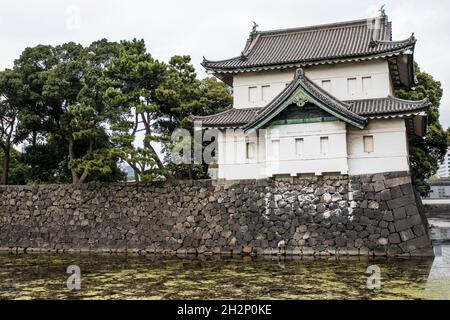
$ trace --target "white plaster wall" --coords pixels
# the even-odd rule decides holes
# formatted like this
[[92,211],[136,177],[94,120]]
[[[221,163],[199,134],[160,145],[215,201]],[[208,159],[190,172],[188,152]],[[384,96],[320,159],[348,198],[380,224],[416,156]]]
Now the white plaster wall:
[[[391,80],[387,61],[383,60],[368,61],[355,63],[345,63],[333,65],[323,65],[311,67],[305,70],[306,75],[320,86],[322,86],[322,80],[331,80],[331,89],[330,93],[341,100],[365,99],[386,97],[392,93]],[[356,90],[355,94],[350,94],[348,88],[348,78],[356,78]],[[363,91],[363,77],[370,77],[371,86],[365,91]]]
[[[228,130],[221,130],[218,137],[218,166],[218,178],[221,179],[233,180],[240,179],[259,179],[267,177],[265,170],[266,161],[265,156],[265,135],[264,131],[260,132],[262,134],[256,135],[245,136],[242,130],[226,129]],[[256,146],[256,153],[254,159],[247,159],[246,144],[248,142],[254,142]]]
[[[288,70],[278,70],[257,72],[241,73],[234,76],[233,81],[233,106],[236,108],[263,107],[268,103],[287,86],[286,85],[292,81],[294,77],[295,71],[293,68]],[[254,103],[249,101],[248,91],[250,86],[256,86],[256,95],[257,99]],[[262,100],[262,86],[266,85],[270,85],[267,100]]]
[[[406,128],[404,119],[383,119],[381,120],[370,120],[365,130],[361,130],[348,125],[347,137],[348,145],[348,161],[349,173],[354,175],[395,171],[409,171],[409,166],[407,144]],[[363,136],[372,134],[374,145],[374,153],[364,153]]]
[[[331,122],[296,124],[272,126],[266,130],[260,130],[258,136],[245,137],[242,131],[223,130],[219,136],[219,178],[227,180],[264,178],[276,175],[319,174],[337,172],[344,174],[348,172],[346,129],[346,124],[341,121]],[[257,145],[257,156],[253,159],[246,159],[246,141],[255,141]],[[328,151],[324,155],[320,149],[320,137],[328,137]],[[296,151],[295,142],[296,138],[302,138],[304,145],[302,154],[298,155]],[[278,152],[273,150],[274,140],[280,141]]]
[[[331,65],[312,66],[305,69],[306,75],[320,86],[322,86],[322,80],[329,80],[331,84],[330,93],[342,100],[362,99],[386,97],[392,93],[392,88],[388,65],[387,61],[383,60],[346,63]],[[295,69],[290,69],[286,70],[277,70],[257,72],[241,73],[234,76],[233,83],[234,108],[262,107],[265,105],[285,88],[288,83],[292,81],[295,73]],[[356,78],[356,92],[349,95],[348,84],[348,78]],[[249,87],[256,87],[256,100],[253,102],[249,101]],[[363,77],[371,77],[371,85],[367,90],[363,91]],[[266,100],[262,100],[262,86],[270,85]]]
[[[284,175],[288,174],[294,176],[301,173],[302,174],[310,173],[318,175],[328,172],[339,172],[345,174],[348,170],[347,162],[346,131],[346,126],[344,122],[340,121],[332,121],[334,122],[309,123],[271,126],[267,132],[267,175],[270,176],[277,174]],[[321,154],[320,143],[320,137],[328,137],[328,151]],[[303,153],[297,154],[295,143],[296,138],[303,138]],[[279,155],[277,158],[272,148],[273,144],[273,140],[279,140]]]

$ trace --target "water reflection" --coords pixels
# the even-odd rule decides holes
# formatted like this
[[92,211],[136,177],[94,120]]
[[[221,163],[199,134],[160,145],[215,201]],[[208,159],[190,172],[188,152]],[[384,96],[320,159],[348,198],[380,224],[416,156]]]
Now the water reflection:
[[428,276],[426,290],[430,298],[437,299],[443,299],[450,300],[450,245],[436,245],[434,248],[435,253],[435,257],[431,268]]
[[[284,259],[278,257],[266,258],[221,258],[216,256],[206,257],[183,258],[152,256],[93,255],[12,255],[0,254],[0,298],[7,299],[168,299],[378,299],[450,299],[450,245],[436,248],[436,259],[378,259],[350,258],[338,260],[334,257],[330,258],[315,259],[306,257],[302,258]],[[80,265],[82,277],[81,291],[69,291],[66,287],[67,274],[65,269],[70,265]],[[381,288],[376,290],[368,290],[366,268],[375,264],[381,268]]]

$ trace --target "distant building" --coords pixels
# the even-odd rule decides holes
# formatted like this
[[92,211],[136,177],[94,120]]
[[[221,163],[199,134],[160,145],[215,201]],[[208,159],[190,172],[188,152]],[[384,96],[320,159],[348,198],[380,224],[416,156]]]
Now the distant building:
[[450,177],[450,155],[449,157],[450,151],[450,147],[449,147],[446,154],[444,159],[439,168],[436,174],[437,177],[441,178],[445,178]]
[[429,184],[431,188],[431,192],[429,194],[427,198],[434,199],[441,199],[450,198],[450,178],[439,178],[441,179],[432,180],[428,181]]

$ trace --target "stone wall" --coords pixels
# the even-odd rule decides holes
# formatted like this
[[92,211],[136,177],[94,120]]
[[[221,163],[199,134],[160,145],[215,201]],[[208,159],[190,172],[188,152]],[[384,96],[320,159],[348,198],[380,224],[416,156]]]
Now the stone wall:
[[333,254],[350,255],[433,255],[425,221],[420,214],[409,176],[405,173],[388,173],[383,174],[356,176],[329,176],[259,180],[232,182],[197,181],[146,185],[129,184],[10,186],[0,188],[0,247],[8,250],[51,251],[94,251],[121,252],[126,251],[156,253],[227,253],[328,255]]

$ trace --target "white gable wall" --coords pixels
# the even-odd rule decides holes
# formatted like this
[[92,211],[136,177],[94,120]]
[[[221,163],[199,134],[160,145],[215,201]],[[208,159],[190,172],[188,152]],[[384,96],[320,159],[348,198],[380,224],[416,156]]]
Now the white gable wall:
[[[340,100],[366,99],[386,97],[392,94],[392,87],[387,60],[375,60],[356,63],[343,63],[332,65],[322,65],[309,67],[305,69],[306,75],[320,86],[327,90],[330,88],[330,92]],[[233,86],[234,108],[262,107],[265,105],[285,88],[287,84],[291,82],[294,77],[295,69],[290,69],[286,70],[277,70],[257,72],[240,73],[234,76],[233,81]]]

